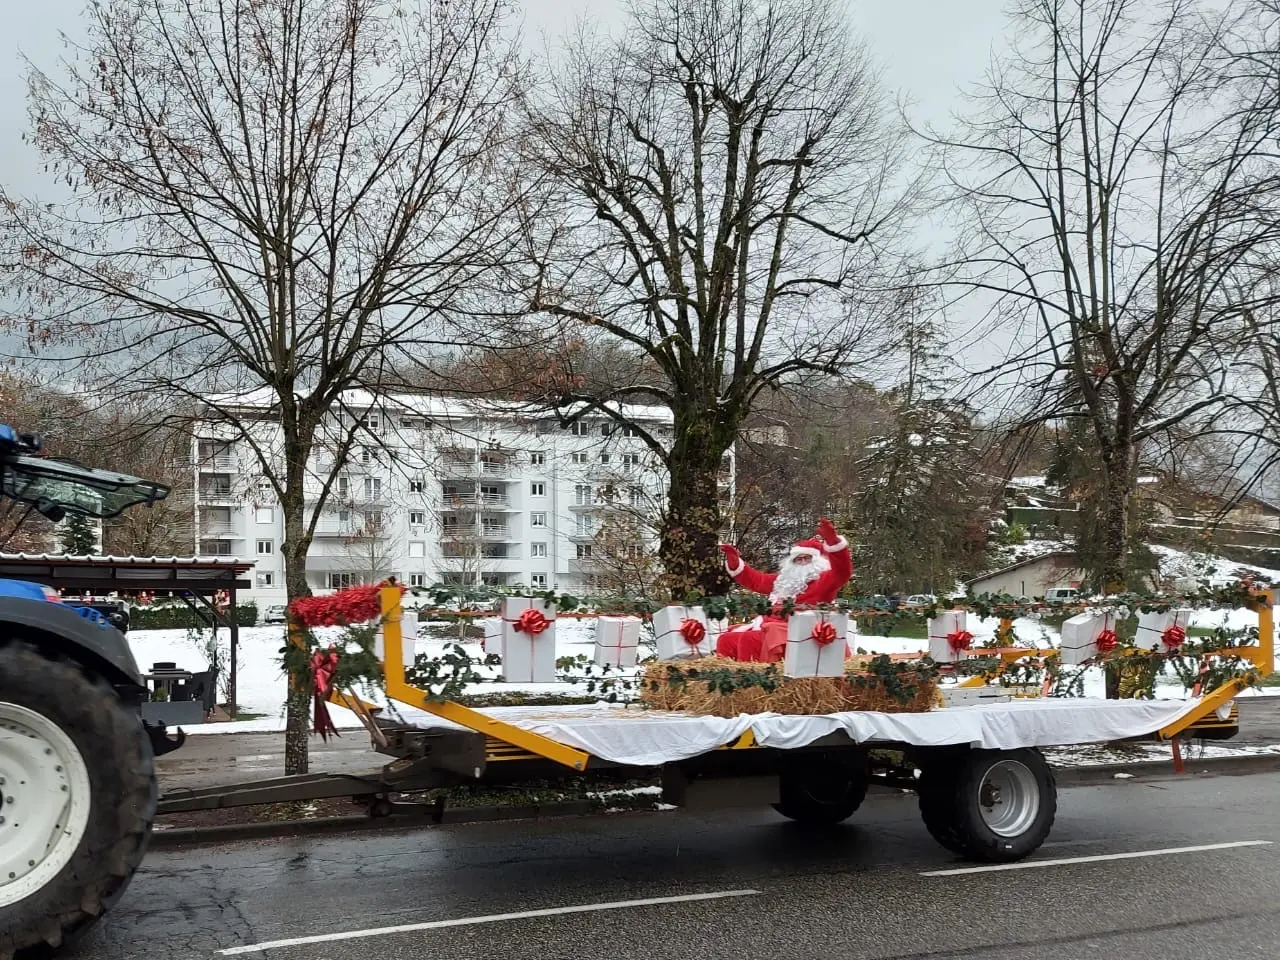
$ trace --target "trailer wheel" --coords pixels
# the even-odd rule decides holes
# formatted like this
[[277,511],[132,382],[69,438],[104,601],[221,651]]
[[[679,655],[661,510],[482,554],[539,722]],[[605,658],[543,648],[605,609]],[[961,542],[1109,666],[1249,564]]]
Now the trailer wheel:
[[960,772],[964,765],[964,757],[948,752],[940,752],[924,761],[916,786],[921,817],[930,835],[948,851],[961,856],[965,856],[965,846],[959,823],[956,787]]
[[934,779],[920,793],[921,812],[929,832],[947,848],[970,859],[991,862],[1013,862],[1033,853],[1049,835],[1056,813],[1056,787],[1051,769],[1038,750],[1021,749],[1008,751],[972,750],[957,763],[939,765],[932,775]]
[[785,766],[779,773],[779,802],[773,805],[775,810],[788,818],[801,823],[827,825],[841,822],[853,814],[861,805],[867,793],[869,779],[865,755],[856,762],[825,762],[820,758]]
[[89,676],[76,662],[49,659],[28,645],[0,645],[0,925],[0,957],[30,947],[57,947],[89,927],[121,896],[145,852],[158,799],[152,750],[139,716],[128,709],[106,682]]

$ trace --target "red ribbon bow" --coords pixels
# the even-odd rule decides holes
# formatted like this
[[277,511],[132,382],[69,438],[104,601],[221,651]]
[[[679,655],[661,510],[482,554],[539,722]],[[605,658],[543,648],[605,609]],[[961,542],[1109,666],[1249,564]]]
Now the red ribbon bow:
[[810,637],[819,646],[824,647],[834,642],[839,637],[834,625],[826,621],[820,621],[814,625]]
[[973,634],[966,630],[957,630],[948,634],[946,638],[950,649],[953,654],[957,654],[963,651],[970,650],[973,639]]
[[550,625],[548,618],[540,611],[534,608],[526,608],[517,618],[514,622],[514,630],[528,634],[532,637],[544,632]]
[[698,620],[691,618],[686,618],[681,623],[678,629],[687,644],[695,647],[705,639],[706,635],[706,627]]
[[1185,643],[1187,638],[1185,630],[1181,627],[1175,624],[1167,628],[1162,635],[1162,643],[1170,650],[1175,650],[1181,647]]
[[313,654],[310,663],[314,702],[314,713],[313,732],[320,734],[326,742],[329,734],[339,735],[327,709],[327,699],[333,688],[333,681],[339,662],[339,655],[335,647],[331,646],[327,651],[316,650]]
[[1099,635],[1095,643],[1098,652],[1104,654],[1113,651],[1118,645],[1119,641],[1115,630],[1104,629]]

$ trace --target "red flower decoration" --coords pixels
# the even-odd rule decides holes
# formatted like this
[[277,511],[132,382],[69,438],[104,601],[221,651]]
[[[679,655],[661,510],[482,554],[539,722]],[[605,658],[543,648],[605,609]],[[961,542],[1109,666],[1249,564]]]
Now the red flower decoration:
[[1101,632],[1097,639],[1095,644],[1098,652],[1103,654],[1111,652],[1118,646],[1119,642],[1116,632],[1108,629]]
[[706,636],[706,628],[703,623],[695,619],[687,618],[680,623],[679,631],[686,643],[692,646],[696,646],[702,642]]
[[339,654],[332,645],[327,651],[316,650],[311,659],[310,664],[313,688],[314,710],[313,732],[319,733],[326,742],[329,734],[339,735],[327,709],[327,699],[333,688],[333,679],[339,663]]
[[[383,585],[364,585],[345,589],[330,595],[298,598],[289,604],[290,612],[306,627],[349,625],[377,618],[381,615],[381,601],[380,592]],[[405,587],[399,586],[400,592],[404,593]]]
[[550,625],[548,618],[540,611],[534,608],[526,608],[517,618],[514,622],[514,627],[516,631],[527,633],[531,636],[535,636],[545,631]]
[[950,649],[953,654],[969,650],[974,639],[972,633],[966,630],[960,630],[949,633],[946,638]]
[[1162,643],[1171,651],[1178,649],[1185,643],[1187,638],[1185,630],[1181,627],[1175,624],[1167,628],[1162,635]]
[[810,637],[819,646],[824,647],[834,642],[838,638],[837,631],[832,623],[825,621],[820,621],[814,625]]

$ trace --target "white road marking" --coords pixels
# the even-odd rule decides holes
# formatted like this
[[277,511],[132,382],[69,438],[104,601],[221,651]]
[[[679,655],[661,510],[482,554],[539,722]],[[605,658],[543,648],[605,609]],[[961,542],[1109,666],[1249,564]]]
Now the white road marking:
[[1261,840],[1247,840],[1203,845],[1099,855],[1029,861],[930,871],[921,871],[920,876],[946,876],[1047,867],[1054,866],[1161,856],[1270,845],[1273,841]]
[[432,921],[353,931],[297,937],[223,949],[216,952],[225,956],[241,955],[295,946],[358,939],[402,933],[532,918],[670,904],[674,904],[758,895],[762,892],[753,888],[706,893],[579,905],[455,919]]

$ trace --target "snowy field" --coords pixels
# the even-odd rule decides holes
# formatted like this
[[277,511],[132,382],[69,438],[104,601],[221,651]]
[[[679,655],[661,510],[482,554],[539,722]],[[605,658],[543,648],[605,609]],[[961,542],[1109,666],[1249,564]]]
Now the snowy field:
[[[285,641],[284,626],[241,628],[238,664],[238,700],[243,711],[264,715],[254,720],[197,725],[187,732],[197,734],[269,731],[283,730],[286,683],[280,665],[279,652]],[[195,672],[208,668],[204,647],[209,635],[207,629],[197,638],[191,630],[133,630],[128,637],[141,670],[147,673],[153,663],[168,661]],[[557,657],[593,654],[595,619],[561,619],[556,623]],[[925,644],[920,640],[857,634],[850,638],[852,647],[872,654],[924,652]],[[1196,611],[1191,622],[1194,626],[1239,629],[1257,625],[1257,614],[1244,609],[1232,611]],[[1058,631],[1036,620],[1020,618],[1012,624],[1019,644],[1044,648],[1057,646]],[[468,692],[491,693],[514,691],[547,693],[586,694],[584,687],[572,684],[515,684],[488,682],[473,685]],[[998,619],[980,620],[971,615],[967,621],[978,645],[992,639],[998,626]],[[446,640],[418,637],[414,652],[437,657],[445,651]],[[1085,696],[1103,697],[1102,671],[1090,670],[1085,677]],[[337,707],[330,707],[334,722],[342,730],[360,726],[353,714]],[[1167,682],[1157,685],[1157,697],[1182,699],[1186,695],[1180,684]],[[440,638],[457,628],[456,624],[422,623],[419,631]],[[641,658],[653,653],[652,639],[647,627],[642,633]],[[463,644],[468,653],[477,659],[484,655],[478,640]],[[481,672],[493,677],[500,671],[484,667]],[[225,629],[220,639],[224,650],[229,638]],[[1271,692],[1266,691],[1249,691],[1252,696]],[[407,719],[411,711],[400,709]]]

